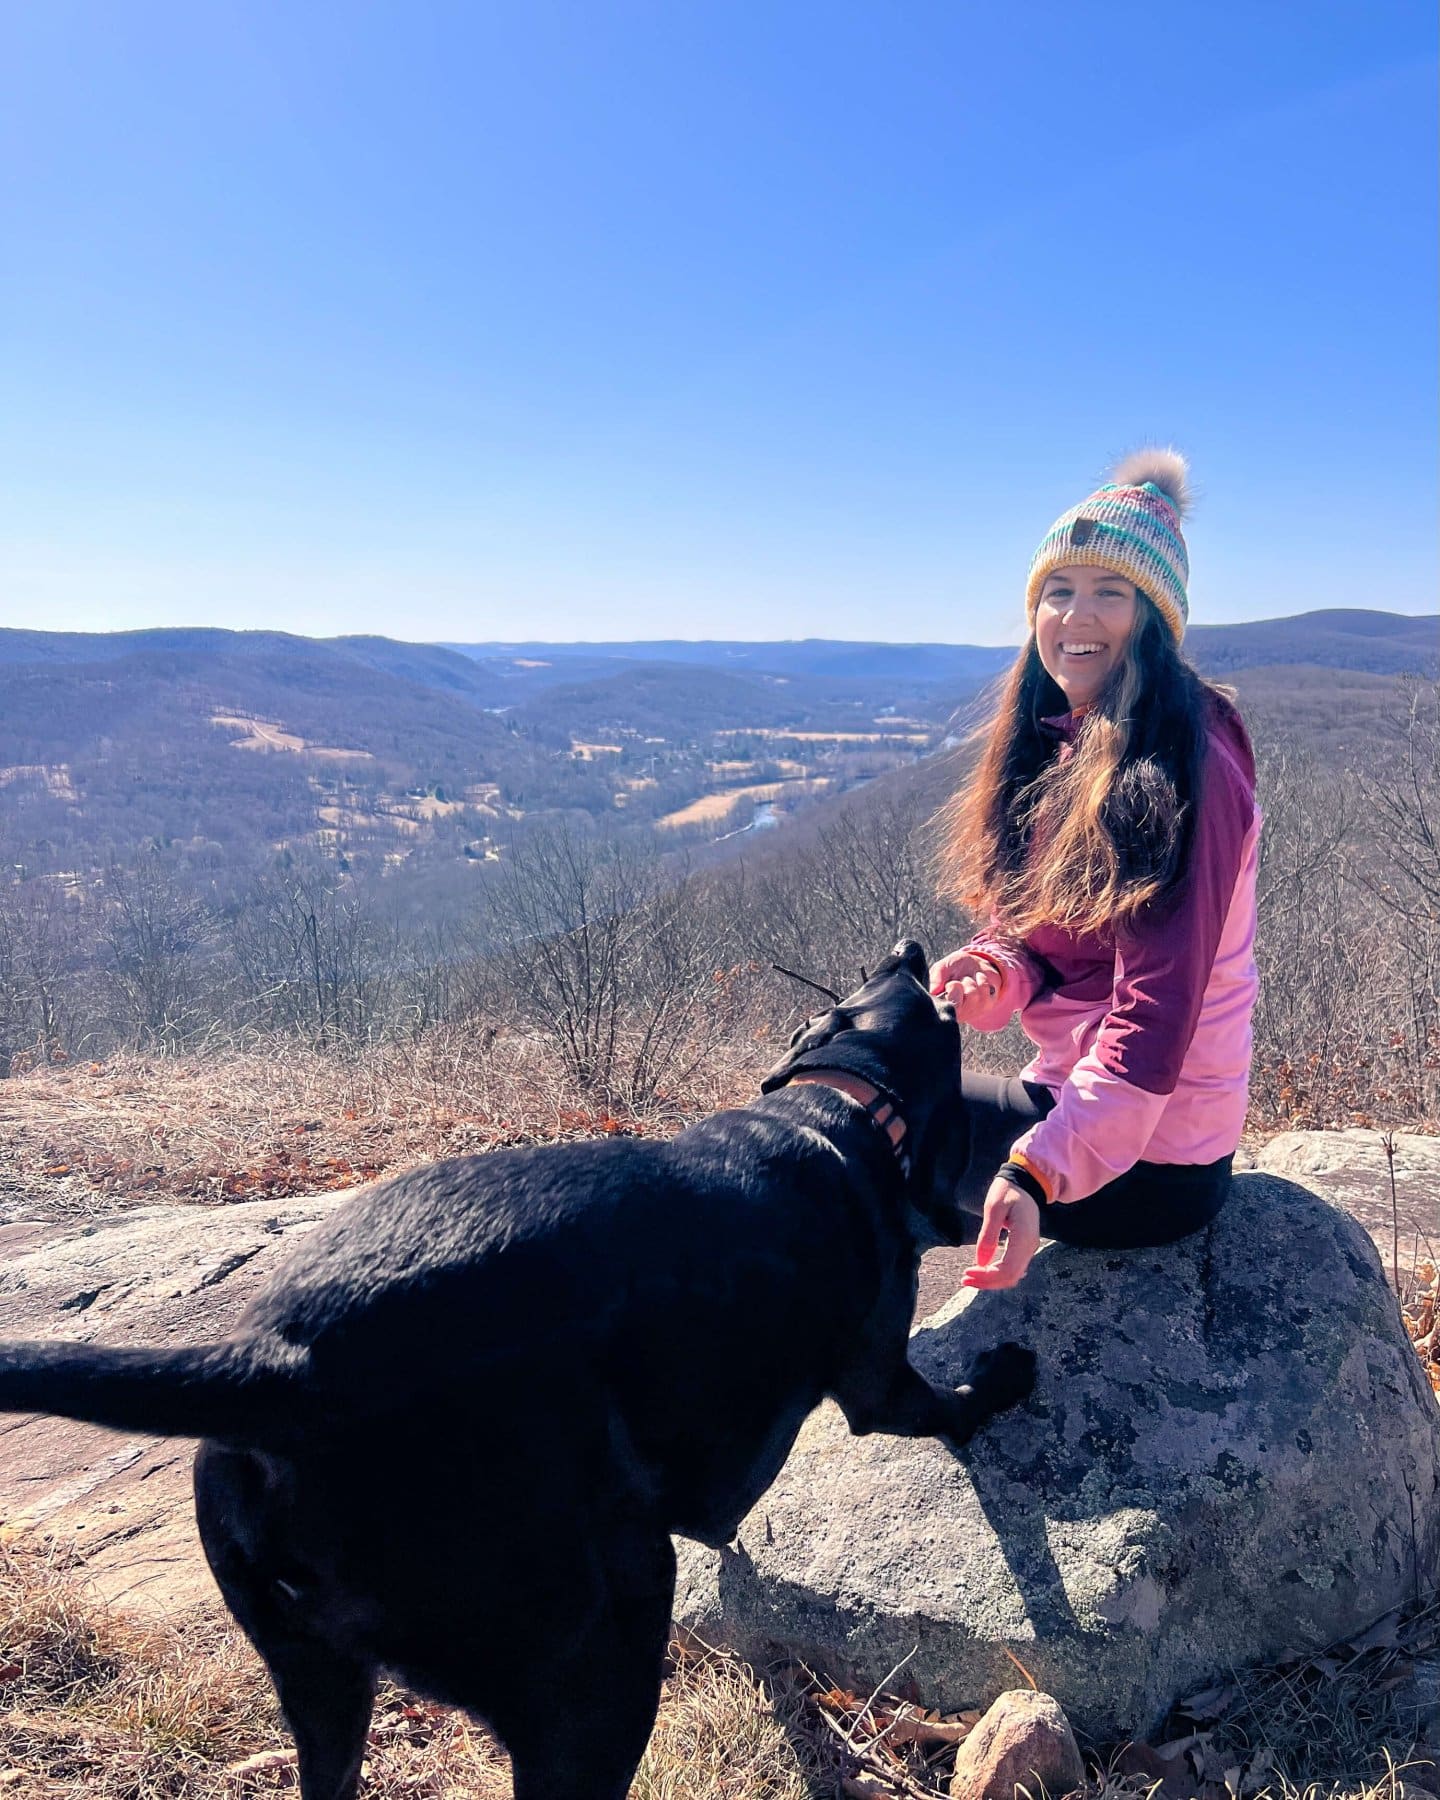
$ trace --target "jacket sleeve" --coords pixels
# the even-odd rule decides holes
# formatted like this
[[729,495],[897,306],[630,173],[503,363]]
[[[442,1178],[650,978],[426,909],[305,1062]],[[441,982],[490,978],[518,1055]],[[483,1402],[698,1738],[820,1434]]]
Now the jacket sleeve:
[[992,928],[976,935],[962,948],[989,965],[1000,977],[996,995],[983,1008],[966,1016],[966,1025],[982,1031],[998,1031],[1005,1027],[1016,1012],[1030,1003],[1045,981],[1045,968],[1022,942],[1005,936]]
[[1255,814],[1253,784],[1226,744],[1212,737],[1188,872],[1176,894],[1163,907],[1117,931],[1116,972],[1111,1005],[1089,1050],[1079,1059],[1059,1091],[1056,1107],[1015,1143],[1015,1158],[1035,1175],[1054,1204],[1081,1200],[1130,1169],[1140,1158],[1177,1083],[1191,1043],[1244,856],[1245,840]]

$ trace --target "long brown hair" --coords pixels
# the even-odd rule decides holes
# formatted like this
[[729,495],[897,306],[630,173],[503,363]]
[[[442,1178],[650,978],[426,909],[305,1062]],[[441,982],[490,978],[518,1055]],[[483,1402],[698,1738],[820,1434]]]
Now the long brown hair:
[[1146,596],[1138,593],[1136,619],[1120,662],[1080,722],[1071,756],[1059,757],[1056,737],[1040,721],[1070,711],[1063,691],[1044,669],[1032,632],[1006,680],[981,758],[970,780],[939,812],[941,892],[981,917],[997,916],[1006,931],[1020,937],[1045,924],[1079,933],[1112,927],[1163,901],[1185,874],[1204,770],[1207,713],[1229,702],[1186,663],[1168,626]]

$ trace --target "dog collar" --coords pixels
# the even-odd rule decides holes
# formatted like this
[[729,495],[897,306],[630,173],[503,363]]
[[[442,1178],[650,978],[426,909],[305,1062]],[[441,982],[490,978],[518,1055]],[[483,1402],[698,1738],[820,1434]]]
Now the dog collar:
[[890,1099],[865,1078],[837,1069],[804,1069],[790,1077],[790,1085],[800,1082],[829,1086],[857,1104],[885,1138],[905,1178],[911,1174],[911,1157],[907,1146],[908,1126],[902,1114]]

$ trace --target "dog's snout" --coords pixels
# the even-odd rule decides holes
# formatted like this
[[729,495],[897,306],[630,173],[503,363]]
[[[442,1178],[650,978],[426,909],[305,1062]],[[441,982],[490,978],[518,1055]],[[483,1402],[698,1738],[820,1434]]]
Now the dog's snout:
[[919,943],[911,939],[901,939],[894,947],[892,955],[908,972],[928,988],[929,982],[929,965],[924,951]]

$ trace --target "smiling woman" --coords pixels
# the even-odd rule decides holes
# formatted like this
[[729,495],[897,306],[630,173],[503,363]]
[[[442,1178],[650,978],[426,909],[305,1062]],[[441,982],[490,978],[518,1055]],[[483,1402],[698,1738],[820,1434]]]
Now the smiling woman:
[[1136,620],[1138,590],[1133,583],[1109,570],[1080,566],[1058,569],[1044,579],[1034,625],[1037,650],[1045,670],[1062,689],[1072,708],[1090,705],[1123,656]]
[[1179,651],[1188,615],[1188,557],[1180,525],[1187,507],[1186,463],[1175,451],[1144,451],[1120,466],[1111,481],[1061,517],[1040,543],[1026,583],[1030,634],[1010,674],[983,756],[969,785],[945,808],[944,888],[989,926],[932,970],[933,992],[952,1000],[963,1023],[998,1030],[1016,1012],[1039,1053],[1015,1080],[968,1075],[963,1083],[971,1152],[960,1203],[984,1214],[971,1286],[1008,1286],[1020,1280],[1043,1232],[1072,1242],[1117,1245],[1164,1243],[1206,1225],[1224,1203],[1245,1111],[1256,978],[1253,950],[1258,816],[1249,738],[1229,698],[1198,676]]

